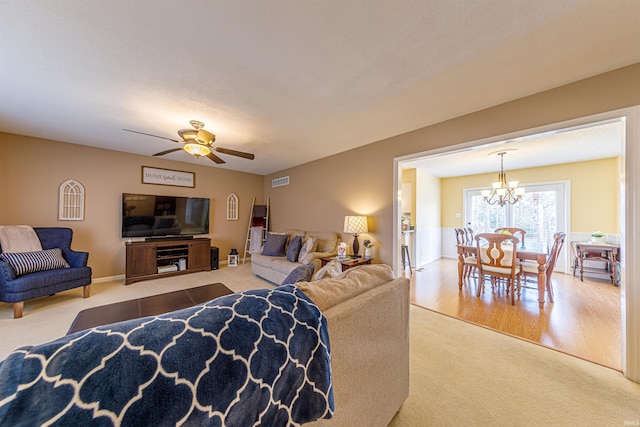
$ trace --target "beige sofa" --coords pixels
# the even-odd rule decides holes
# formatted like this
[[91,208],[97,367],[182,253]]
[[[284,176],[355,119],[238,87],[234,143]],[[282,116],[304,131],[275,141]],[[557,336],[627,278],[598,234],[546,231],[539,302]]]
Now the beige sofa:
[[260,253],[255,253],[251,254],[251,264],[252,272],[256,275],[275,284],[280,285],[287,276],[296,268],[305,264],[313,263],[316,271],[320,268],[321,264],[320,258],[332,256],[336,256],[340,237],[336,232],[323,232],[296,230],[287,230],[288,238],[288,242],[297,235],[302,236],[303,241],[312,237],[316,239],[316,249],[303,259],[301,259],[297,262],[289,262],[286,256],[267,256]]
[[352,268],[338,276],[313,282],[300,282],[296,285],[311,298],[327,317],[331,350],[331,358],[335,404],[335,412],[332,419],[316,421],[306,425],[321,426],[387,426],[408,396],[409,390],[409,307],[410,303],[409,282],[407,278],[394,278],[390,266],[378,264]]
[[[103,399],[113,402],[112,391],[116,385],[98,380],[108,378],[108,373],[122,373],[123,366],[145,366],[139,377],[129,375],[114,377],[115,381],[127,380],[120,400],[117,404],[133,408],[126,419],[136,419],[145,424],[173,424],[176,413],[192,405],[193,397],[185,399],[184,382],[169,381],[177,368],[185,379],[192,373],[198,379],[210,370],[211,354],[191,353],[194,348],[204,348],[204,341],[192,348],[191,344],[202,340],[176,338],[183,335],[180,329],[163,327],[162,322],[190,323],[194,332],[202,330],[198,322],[208,322],[202,336],[215,334],[227,320],[229,313],[221,316],[212,308],[207,310],[189,308],[165,314],[156,318],[133,319],[88,331],[82,331],[39,346],[25,347],[15,352],[0,364],[0,405],[0,424],[17,425],[21,419],[27,424],[40,424],[56,414],[79,414],[68,405],[80,402],[67,394],[65,398],[50,385],[64,372],[67,384],[83,384],[85,392],[76,391],[102,404]],[[305,425],[386,427],[406,399],[409,391],[409,279],[394,277],[390,266],[379,264],[354,267],[334,277],[311,282],[300,282],[296,284],[320,309],[326,318],[330,343],[332,384],[334,393],[334,416],[330,419],[321,419]],[[158,389],[166,397],[162,411],[152,417],[149,411],[131,403],[140,399],[130,390],[144,389],[144,398],[152,402]],[[250,406],[264,397],[264,391],[254,387],[256,395],[246,395]],[[20,401],[5,397],[15,391],[23,378],[26,382],[20,393]],[[158,351],[163,362],[158,365],[145,360]],[[25,410],[25,402],[41,402],[35,410]],[[81,354],[91,363],[78,367],[76,362]],[[215,396],[208,394],[208,387],[203,386],[204,401]],[[245,380],[246,370],[230,370],[241,374],[241,385]],[[45,354],[55,354],[61,357],[49,359],[44,365]],[[230,411],[226,416],[237,420],[238,411]],[[157,382],[157,389],[147,383],[152,376]],[[134,344],[120,344],[125,337],[133,340]],[[258,338],[252,329],[245,338]],[[79,381],[85,374],[88,378],[95,373],[97,378]],[[122,350],[109,364],[104,361]],[[216,384],[211,378],[198,384]],[[137,419],[135,410],[149,419]],[[145,325],[151,328],[149,333],[140,332]],[[239,325],[235,330],[241,334],[244,327]],[[40,374],[40,370],[48,372],[52,377]],[[210,325],[217,320],[221,323],[216,326]],[[196,312],[204,317],[198,321]],[[105,345],[93,345],[103,340]],[[133,399],[127,404],[126,395]],[[87,371],[89,365],[97,367]]]

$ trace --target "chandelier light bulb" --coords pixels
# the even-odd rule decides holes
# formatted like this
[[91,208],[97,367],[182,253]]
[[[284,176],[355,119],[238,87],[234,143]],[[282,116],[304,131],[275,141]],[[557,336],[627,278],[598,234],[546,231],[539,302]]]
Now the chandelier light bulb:
[[497,181],[492,183],[493,190],[485,190],[481,191],[482,196],[486,202],[492,205],[498,204],[498,205],[503,206],[506,204],[513,204],[522,199],[525,192],[525,188],[518,187],[519,181],[507,181],[506,174],[503,167],[503,158],[506,152],[499,152],[498,154],[501,159],[501,166]]

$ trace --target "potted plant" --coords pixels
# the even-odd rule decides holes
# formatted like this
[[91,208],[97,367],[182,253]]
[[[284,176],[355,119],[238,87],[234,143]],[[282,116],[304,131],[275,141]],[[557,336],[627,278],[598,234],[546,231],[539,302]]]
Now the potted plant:
[[591,233],[591,241],[594,243],[604,243],[604,238],[605,234],[599,231],[598,231]]
[[370,240],[365,240],[364,239],[363,244],[365,248],[365,258],[367,259],[371,259],[372,257],[372,252],[371,248],[374,246],[371,242]]

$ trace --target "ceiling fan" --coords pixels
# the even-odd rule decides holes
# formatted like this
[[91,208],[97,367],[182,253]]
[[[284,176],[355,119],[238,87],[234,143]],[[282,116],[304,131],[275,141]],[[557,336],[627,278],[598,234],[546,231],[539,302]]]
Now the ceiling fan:
[[197,158],[204,156],[218,164],[223,164],[225,161],[212,152],[214,151],[224,154],[231,155],[251,160],[255,158],[254,154],[238,151],[217,146],[212,146],[215,139],[215,135],[203,129],[204,123],[191,119],[190,123],[193,129],[180,129],[177,133],[183,140],[179,140],[127,129],[121,129],[124,131],[165,139],[184,145],[182,147],[166,150],[152,155],[155,156],[160,156],[178,151],[183,150]]

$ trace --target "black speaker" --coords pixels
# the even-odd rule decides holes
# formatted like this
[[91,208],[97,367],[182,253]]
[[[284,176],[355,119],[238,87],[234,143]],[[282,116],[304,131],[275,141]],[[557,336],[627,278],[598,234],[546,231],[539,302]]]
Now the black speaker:
[[211,246],[211,269],[216,271],[219,267],[219,251],[218,247],[213,246],[212,248]]

